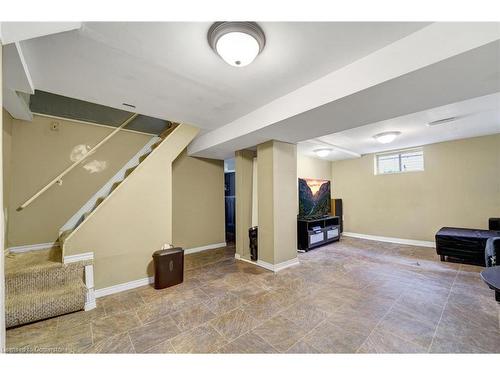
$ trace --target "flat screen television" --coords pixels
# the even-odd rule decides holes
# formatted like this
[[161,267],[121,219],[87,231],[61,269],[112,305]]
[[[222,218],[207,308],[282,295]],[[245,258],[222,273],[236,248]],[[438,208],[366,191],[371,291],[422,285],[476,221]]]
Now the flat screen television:
[[330,181],[321,179],[300,178],[298,179],[299,199],[299,212],[298,216],[301,218],[315,218],[330,215],[331,211],[330,186]]

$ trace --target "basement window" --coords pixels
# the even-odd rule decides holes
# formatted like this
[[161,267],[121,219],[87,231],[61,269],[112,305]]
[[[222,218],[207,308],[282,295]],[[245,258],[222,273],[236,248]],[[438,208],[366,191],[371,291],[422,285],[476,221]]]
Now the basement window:
[[424,171],[424,157],[422,148],[417,149],[414,149],[387,153],[383,153],[375,155],[375,174],[379,175],[382,174],[389,174],[410,172],[417,171]]

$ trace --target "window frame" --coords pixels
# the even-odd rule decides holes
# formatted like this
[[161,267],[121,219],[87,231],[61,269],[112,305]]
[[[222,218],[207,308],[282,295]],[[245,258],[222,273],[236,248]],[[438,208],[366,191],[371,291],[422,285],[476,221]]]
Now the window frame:
[[[424,151],[423,147],[415,147],[413,148],[395,150],[377,153],[374,154],[374,175],[391,175],[408,173],[419,172],[425,172],[425,158]],[[407,153],[415,152],[418,151],[422,153],[422,169],[408,170],[401,170],[402,166],[401,155]],[[383,173],[379,172],[379,156],[386,156],[388,155],[398,155],[399,166],[399,170],[394,172],[389,172]]]

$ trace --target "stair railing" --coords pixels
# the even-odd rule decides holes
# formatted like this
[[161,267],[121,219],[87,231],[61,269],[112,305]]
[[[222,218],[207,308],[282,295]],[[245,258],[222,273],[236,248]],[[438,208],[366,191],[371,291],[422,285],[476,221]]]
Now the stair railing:
[[80,164],[87,158],[93,154],[105,143],[126,126],[138,116],[138,114],[134,114],[129,118],[92,148],[80,159],[72,164],[52,180],[35,194],[16,209],[20,212],[34,201],[46,191],[55,184],[62,185],[62,178],[68,173]]

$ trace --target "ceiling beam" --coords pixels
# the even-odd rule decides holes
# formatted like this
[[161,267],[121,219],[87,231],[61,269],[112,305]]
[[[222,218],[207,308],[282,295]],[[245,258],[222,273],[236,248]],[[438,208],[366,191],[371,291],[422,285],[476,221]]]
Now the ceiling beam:
[[57,33],[78,29],[82,26],[82,22],[0,22],[0,42],[4,45],[25,40]]
[[356,152],[347,149],[336,145],[326,141],[321,140],[321,139],[316,138],[309,141],[307,142],[315,143],[319,145],[326,146],[333,149],[334,150],[356,158],[360,158],[362,155]]
[[[248,147],[250,143],[264,141],[271,132],[272,125],[280,122],[285,123],[289,119],[323,106],[406,75],[500,39],[500,23],[442,23],[432,24],[375,52],[277,99],[234,121],[199,137],[192,142],[188,149],[189,155],[211,157],[211,150],[220,155],[229,150],[227,145]],[[309,123],[309,127],[316,126]],[[322,136],[317,134],[311,137]]]

